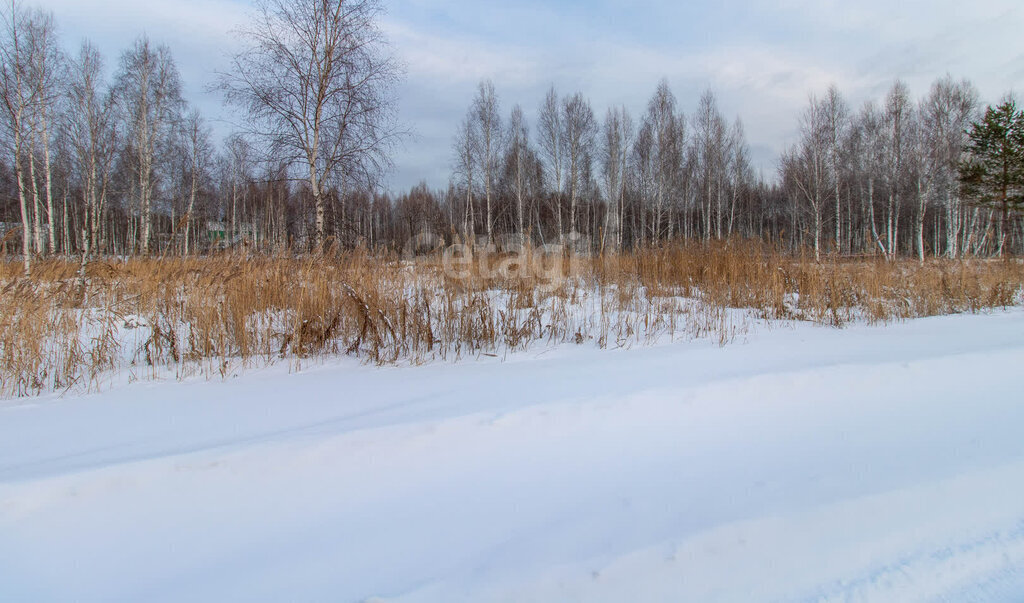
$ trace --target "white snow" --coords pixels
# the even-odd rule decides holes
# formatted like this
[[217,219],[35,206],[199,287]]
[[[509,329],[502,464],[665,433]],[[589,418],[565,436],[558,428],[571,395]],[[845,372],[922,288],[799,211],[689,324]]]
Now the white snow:
[[138,383],[93,396],[0,402],[0,601],[46,601],[1021,601],[1024,593],[1024,310],[935,318],[882,327],[822,328],[804,324],[758,327],[736,344],[680,343],[617,352],[570,346],[480,361],[398,368],[375,368],[344,361],[294,374],[278,366],[224,382]]

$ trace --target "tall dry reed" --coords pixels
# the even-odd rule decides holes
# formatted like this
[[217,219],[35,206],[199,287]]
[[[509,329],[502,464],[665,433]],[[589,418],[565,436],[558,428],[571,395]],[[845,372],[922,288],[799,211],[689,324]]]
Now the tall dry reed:
[[347,354],[377,363],[449,360],[521,350],[535,344],[588,343],[607,348],[643,344],[664,337],[709,338],[725,344],[743,328],[733,313],[766,320],[805,320],[839,327],[853,321],[879,322],[1008,306],[1021,301],[1024,267],[1019,261],[931,261],[927,263],[836,259],[819,262],[783,254],[757,242],[731,241],[712,244],[679,244],[618,255],[546,258],[567,268],[565,279],[546,279],[513,267],[537,260],[529,255],[489,257],[505,267],[496,271],[472,262],[455,279],[439,255],[409,260],[360,252],[323,254],[304,258],[232,255],[179,259],[102,260],[88,263],[54,260],[38,263],[30,280],[22,277],[17,263],[0,264],[0,396],[28,396],[50,391],[99,389],[104,382],[126,372],[136,378],[226,375],[242,367]]

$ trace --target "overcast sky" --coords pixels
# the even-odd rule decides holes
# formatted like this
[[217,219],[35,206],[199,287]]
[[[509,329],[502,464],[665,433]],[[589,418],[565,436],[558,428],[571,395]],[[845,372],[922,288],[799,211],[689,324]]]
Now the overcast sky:
[[[505,114],[518,102],[532,123],[543,94],[553,83],[562,94],[580,91],[590,98],[599,118],[610,105],[624,104],[638,117],[662,76],[668,78],[684,112],[692,111],[703,89],[713,89],[727,118],[742,117],[757,167],[773,177],[778,152],[793,141],[797,116],[811,93],[821,93],[834,82],[854,106],[882,96],[895,78],[902,78],[916,95],[925,94],[932,80],[947,73],[973,80],[985,101],[993,101],[1024,82],[1024,9],[1020,0],[931,1],[869,0],[720,0],[715,2],[576,0],[385,0],[388,12],[383,24],[396,54],[408,68],[406,80],[399,90],[399,117],[415,134],[395,158],[396,168],[388,182],[395,191],[425,180],[434,188],[447,184],[451,139],[482,77],[494,80]],[[185,81],[187,98],[202,109],[222,134],[230,130],[231,112],[221,109],[219,97],[204,91],[236,44],[229,32],[245,20],[251,5],[245,0],[37,0],[37,4],[54,12],[66,46],[72,48],[87,36],[105,52],[111,72],[121,51],[143,32],[172,49]]]

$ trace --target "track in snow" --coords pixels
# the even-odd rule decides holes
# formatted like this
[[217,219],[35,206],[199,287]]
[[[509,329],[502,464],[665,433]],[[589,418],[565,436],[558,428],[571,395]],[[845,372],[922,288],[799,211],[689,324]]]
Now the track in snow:
[[696,342],[625,351],[561,348],[545,354],[521,354],[508,361],[379,370],[345,363],[296,375],[269,370],[224,383],[140,384],[93,397],[0,404],[0,600],[77,600],[572,601],[1010,601],[1024,599],[1024,311],[930,319],[882,328],[825,329],[804,325],[757,331],[748,343],[722,348]]

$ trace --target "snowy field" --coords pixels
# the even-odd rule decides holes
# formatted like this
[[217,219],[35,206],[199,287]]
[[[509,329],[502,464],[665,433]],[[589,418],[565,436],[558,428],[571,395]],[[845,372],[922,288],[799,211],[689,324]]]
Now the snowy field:
[[138,383],[95,396],[0,402],[0,601],[618,601],[1024,601],[1024,310],[988,314],[927,319],[894,325],[837,330],[806,325],[757,326],[731,346],[694,342],[618,351],[569,346],[497,359],[407,368],[373,368],[346,361],[289,375],[285,367],[256,371],[226,382]]

